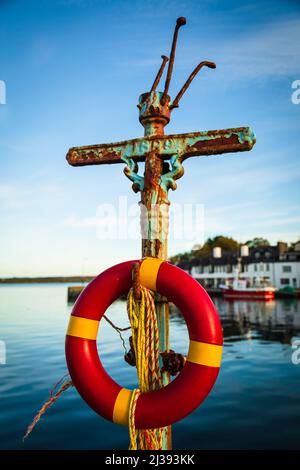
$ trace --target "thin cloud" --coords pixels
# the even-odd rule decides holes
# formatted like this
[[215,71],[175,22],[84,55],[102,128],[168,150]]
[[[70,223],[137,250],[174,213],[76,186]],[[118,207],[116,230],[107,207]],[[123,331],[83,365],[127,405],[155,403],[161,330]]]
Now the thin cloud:
[[69,228],[93,228],[97,227],[98,224],[99,226],[99,218],[95,216],[96,217],[86,217],[80,218],[73,215],[68,217],[63,221],[63,226]]
[[10,209],[15,209],[33,206],[40,203],[42,198],[49,198],[49,195],[53,196],[54,195],[58,196],[60,193],[60,189],[56,184],[46,183],[43,185],[28,187],[20,186],[16,184],[6,183],[8,184],[0,184],[0,208],[5,210]]
[[243,205],[236,204],[236,206],[232,205],[224,206],[218,209],[205,210],[205,222],[206,236],[212,236],[218,233],[223,233],[234,237],[241,241],[247,240],[257,236],[262,236],[275,243],[279,240],[285,240],[289,242],[294,242],[299,239],[300,229],[300,218],[296,206],[291,206],[290,211],[287,208],[271,210],[257,202],[257,205],[250,203],[251,209],[250,213]]
[[238,193],[243,196],[248,193],[249,198],[253,198],[252,193],[252,188],[255,188],[255,193],[261,192],[265,193],[278,185],[285,184],[300,179],[300,168],[296,168],[294,164],[284,164],[286,165],[269,166],[257,168],[253,168],[245,166],[240,169],[236,169],[234,173],[225,173],[221,171],[217,174],[215,174],[208,180],[204,180],[201,184],[201,194],[209,194],[213,185],[213,193],[214,199],[218,199],[220,196],[224,197],[224,192],[232,192],[234,187],[234,192]]
[[31,196],[31,190],[22,190],[16,186],[9,184],[0,184],[0,208],[13,209],[26,206]]
[[[243,80],[262,80],[294,76],[298,78],[299,72],[300,43],[299,39],[300,23],[300,18],[289,18],[280,21],[276,21],[262,26],[255,32],[250,31],[245,28],[244,37],[236,36],[229,40],[224,39],[221,43],[211,43],[206,46],[206,54],[217,62],[218,67],[222,72],[222,81]],[[199,44],[199,46],[190,46],[185,55],[185,60],[178,65],[185,68],[190,68],[190,58],[203,55],[203,46]],[[217,77],[210,77],[210,79],[217,79]]]
[[[205,55],[217,63],[219,74],[211,75],[207,79],[205,76],[201,79],[220,80],[220,73],[222,73],[222,82],[237,80],[255,80],[259,81],[293,76],[298,77],[300,70],[299,64],[300,50],[299,32],[300,28],[300,18],[288,18],[281,20],[273,21],[257,27],[256,31],[250,28],[245,28],[243,35],[235,33],[233,26],[233,33],[228,41],[224,35],[220,44],[219,34],[216,40],[211,38],[205,45]],[[180,44],[181,51],[176,60],[176,69],[189,73],[196,57],[203,57],[203,42],[199,39],[187,45]],[[127,59],[118,65],[128,66],[128,59],[131,67],[146,68],[159,65],[159,61],[156,50],[153,50],[153,57],[147,58]]]

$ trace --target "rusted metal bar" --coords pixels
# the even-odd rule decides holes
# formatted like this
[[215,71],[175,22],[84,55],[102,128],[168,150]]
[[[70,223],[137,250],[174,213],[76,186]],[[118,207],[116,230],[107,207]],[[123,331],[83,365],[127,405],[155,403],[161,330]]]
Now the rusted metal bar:
[[179,106],[179,102],[183,95],[186,91],[195,77],[204,66],[214,69],[216,68],[216,64],[212,62],[207,61],[203,61],[198,64],[198,65],[192,72],[183,86],[170,106],[170,109],[176,108]]
[[170,58],[165,85],[161,103],[163,106],[165,103],[166,97],[168,94],[169,87],[171,79],[173,68],[175,56],[176,47],[179,28],[184,25],[186,24],[186,18],[182,17],[179,17],[176,22],[175,30],[174,32],[171,50]]
[[194,156],[201,156],[246,151],[251,150],[256,141],[253,131],[248,127],[241,127],[239,128],[230,128],[222,130],[217,130],[160,136],[152,135],[120,142],[79,147],[74,147],[70,149],[66,157],[69,164],[73,166],[79,166],[101,164],[107,164],[124,163],[129,157],[138,162],[145,161],[147,155],[154,151],[159,153],[161,159],[169,159],[174,155],[178,154],[184,159]]
[[153,84],[150,91],[151,92],[155,91],[159,83],[164,70],[165,66],[169,59],[167,56],[163,55],[160,57],[164,60],[163,61],[158,72]]

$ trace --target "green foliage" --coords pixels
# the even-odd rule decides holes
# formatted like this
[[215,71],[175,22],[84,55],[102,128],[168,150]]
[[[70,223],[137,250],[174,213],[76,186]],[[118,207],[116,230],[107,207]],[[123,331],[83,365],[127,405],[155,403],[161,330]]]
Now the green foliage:
[[213,248],[216,247],[221,247],[224,252],[232,251],[238,251],[240,243],[230,237],[228,237],[221,235],[219,235],[213,238],[208,238],[204,244],[200,249],[178,254],[170,258],[170,261],[174,264],[178,264],[199,259],[205,257],[210,256]]
[[248,240],[245,244],[252,248],[253,247],[266,246],[270,246],[270,244],[268,240],[261,237],[256,237],[251,240]]

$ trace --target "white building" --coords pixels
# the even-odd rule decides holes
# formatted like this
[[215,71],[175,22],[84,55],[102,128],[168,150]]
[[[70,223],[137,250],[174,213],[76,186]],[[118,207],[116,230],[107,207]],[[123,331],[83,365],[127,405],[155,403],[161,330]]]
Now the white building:
[[248,280],[250,285],[254,284],[259,280],[265,280],[278,289],[288,286],[295,288],[300,289],[300,242],[296,243],[292,248],[288,248],[287,244],[279,241],[276,246],[263,246],[252,248],[246,246],[242,246],[240,252],[222,252],[220,247],[214,248],[210,256],[193,260],[188,265],[182,266],[186,269],[202,284],[206,287],[217,287],[226,280],[234,280],[239,270],[239,277]]

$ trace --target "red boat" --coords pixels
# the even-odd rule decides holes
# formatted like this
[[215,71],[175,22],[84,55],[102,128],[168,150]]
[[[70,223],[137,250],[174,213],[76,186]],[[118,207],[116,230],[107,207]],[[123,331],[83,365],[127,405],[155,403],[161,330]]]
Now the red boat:
[[275,296],[275,288],[271,286],[261,284],[257,284],[253,286],[247,285],[247,280],[237,279],[230,284],[227,284],[220,286],[222,290],[224,299],[234,299],[257,300],[265,300],[263,301],[273,300]]

